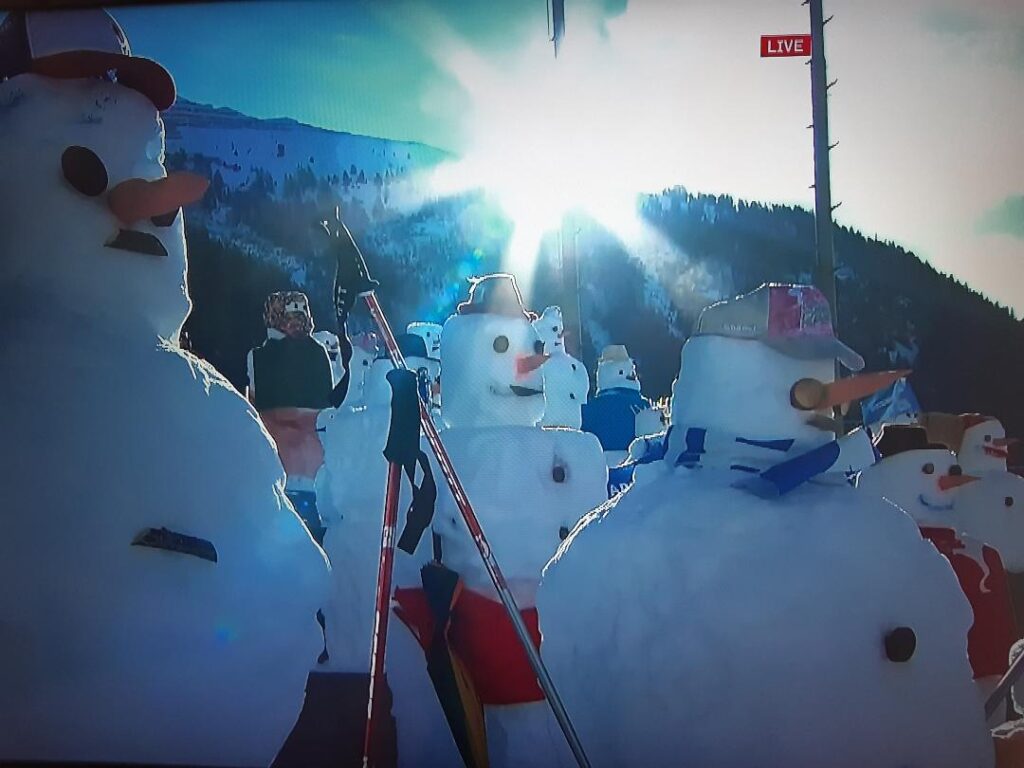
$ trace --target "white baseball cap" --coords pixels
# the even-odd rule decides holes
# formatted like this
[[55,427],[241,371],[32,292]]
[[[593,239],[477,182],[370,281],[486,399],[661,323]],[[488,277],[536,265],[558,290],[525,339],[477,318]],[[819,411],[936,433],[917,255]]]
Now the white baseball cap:
[[108,78],[143,94],[162,112],[174,103],[176,92],[173,77],[158,63],[149,59],[132,55],[127,38],[118,23],[104,10],[95,8],[80,10],[43,11],[12,11],[0,25],[0,80],[27,73],[65,79],[100,77]]

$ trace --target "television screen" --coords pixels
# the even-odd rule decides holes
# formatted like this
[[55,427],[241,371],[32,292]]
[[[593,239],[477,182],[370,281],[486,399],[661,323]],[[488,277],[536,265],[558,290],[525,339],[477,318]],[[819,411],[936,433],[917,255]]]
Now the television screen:
[[19,3],[0,18],[0,387],[5,450],[0,466],[0,763],[273,766],[986,766],[1024,765],[1024,732],[1012,693],[1024,629],[1024,430],[1024,195],[1024,9],[1013,3],[651,0],[265,1],[155,4]]

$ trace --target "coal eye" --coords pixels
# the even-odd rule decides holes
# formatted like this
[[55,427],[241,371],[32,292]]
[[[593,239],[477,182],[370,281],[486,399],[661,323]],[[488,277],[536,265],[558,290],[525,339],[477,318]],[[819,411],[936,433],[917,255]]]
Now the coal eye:
[[577,367],[575,363],[572,363],[571,366],[572,370],[575,371],[577,370]]
[[576,398],[575,394],[574,393],[570,393],[570,399],[575,400]]
[[1008,496],[1004,498],[1004,503],[1006,507],[1012,507],[1014,503],[1014,499],[1012,496]]
[[558,327],[557,325],[553,325],[551,329],[552,331],[556,332],[558,331]]
[[963,471],[959,464],[955,464],[950,467],[949,472],[950,476],[959,476],[963,474]]
[[935,469],[934,464],[930,463],[927,463],[922,466],[922,472],[929,475],[934,473]]
[[534,343],[534,347],[535,353],[539,355],[544,353],[544,342],[539,340]]
[[369,366],[369,362],[368,360],[364,360],[363,359],[362,364],[364,367],[368,367]]
[[559,530],[559,536],[560,540],[564,540],[568,537],[570,530],[565,526],[561,526]]
[[552,470],[552,479],[557,483],[561,483],[565,482],[566,476],[566,471],[564,467],[560,465],[555,465]]
[[95,197],[101,194],[106,190],[108,183],[108,176],[104,165],[100,158],[90,149],[79,146],[70,146],[64,150],[61,160],[62,170],[66,179],[77,191],[86,196]]
[[992,436],[986,434],[984,437],[984,442],[991,442],[992,438]]
[[502,335],[495,338],[493,342],[493,350],[499,353],[505,353],[509,348],[509,339],[505,336]]
[[158,215],[151,218],[153,224],[160,227],[168,227],[172,225],[181,209],[177,208],[172,211],[167,213]]

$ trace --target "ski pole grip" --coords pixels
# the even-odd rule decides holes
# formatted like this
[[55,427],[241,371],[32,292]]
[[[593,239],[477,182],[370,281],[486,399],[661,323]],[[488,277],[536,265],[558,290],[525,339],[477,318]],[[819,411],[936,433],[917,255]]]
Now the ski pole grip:
[[387,379],[392,389],[391,416],[388,437],[383,453],[388,462],[405,467],[414,465],[420,451],[420,425],[419,402],[417,390],[417,375],[411,370],[396,368],[388,372]]

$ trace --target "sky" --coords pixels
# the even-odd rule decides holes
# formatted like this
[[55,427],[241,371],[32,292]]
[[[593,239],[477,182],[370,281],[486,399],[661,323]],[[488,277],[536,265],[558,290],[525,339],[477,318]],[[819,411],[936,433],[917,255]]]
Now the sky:
[[[158,59],[174,74],[181,96],[263,117],[289,117],[325,128],[429,143],[474,161],[461,168],[510,191],[509,198],[553,201],[552,193],[611,200],[615,191],[654,191],[672,185],[770,203],[813,204],[809,72],[802,59],[761,59],[760,34],[808,32],[807,8],[797,0],[566,0],[566,38],[557,62],[551,53],[544,0],[469,0],[286,2],[258,2],[115,9],[136,53]],[[1024,2],[1020,0],[826,0],[828,78],[837,80],[829,98],[833,197],[838,222],[901,245],[1024,315]]]

